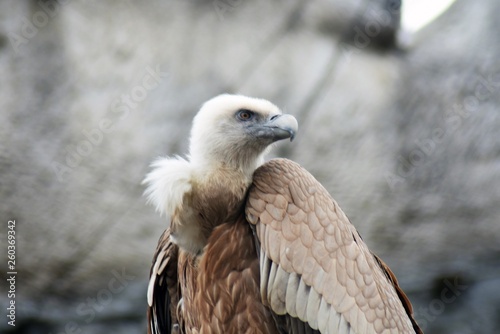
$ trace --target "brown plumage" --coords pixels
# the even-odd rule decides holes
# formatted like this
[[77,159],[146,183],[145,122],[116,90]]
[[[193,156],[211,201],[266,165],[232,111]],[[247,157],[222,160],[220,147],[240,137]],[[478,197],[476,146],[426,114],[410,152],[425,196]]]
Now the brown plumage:
[[[282,115],[278,108],[266,101],[237,96],[222,95],[205,104],[195,119],[191,136],[190,160],[168,159],[155,163],[156,168],[144,181],[149,184],[147,192],[149,199],[170,216],[171,225],[160,238],[154,258],[148,294],[149,333],[422,333],[413,317],[411,304],[399,286],[393,273],[380,259],[371,253],[349,220],[326,190],[304,169],[290,160],[274,159],[262,165],[262,157],[271,142],[293,136],[298,128],[292,116]],[[204,146],[198,142],[205,138]]]

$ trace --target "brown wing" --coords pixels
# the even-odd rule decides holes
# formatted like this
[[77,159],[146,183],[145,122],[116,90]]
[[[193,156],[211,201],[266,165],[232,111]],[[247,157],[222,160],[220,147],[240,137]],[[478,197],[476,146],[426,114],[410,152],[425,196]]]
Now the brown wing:
[[176,309],[180,299],[180,290],[178,286],[177,276],[178,258],[178,247],[170,240],[170,229],[166,229],[160,238],[158,244],[153,260],[148,288],[148,334],[179,333],[179,319],[177,319],[177,314]]
[[327,191],[304,169],[294,162],[283,159],[275,159],[263,165],[254,173],[254,181],[249,193],[246,209],[247,220],[255,226],[257,239],[260,243],[261,295],[263,301],[280,317],[280,321],[289,323],[290,331],[300,332],[296,327],[306,325],[306,330],[318,330],[322,333],[409,333],[420,332],[412,316],[410,303],[397,284],[391,271],[373,256],[354,227]]

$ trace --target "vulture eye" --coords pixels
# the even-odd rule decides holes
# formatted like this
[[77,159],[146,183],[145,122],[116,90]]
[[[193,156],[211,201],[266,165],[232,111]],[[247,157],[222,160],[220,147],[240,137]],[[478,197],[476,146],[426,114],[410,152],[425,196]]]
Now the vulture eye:
[[251,120],[254,116],[254,112],[244,109],[242,109],[238,111],[236,115],[239,120],[243,121],[247,121]]

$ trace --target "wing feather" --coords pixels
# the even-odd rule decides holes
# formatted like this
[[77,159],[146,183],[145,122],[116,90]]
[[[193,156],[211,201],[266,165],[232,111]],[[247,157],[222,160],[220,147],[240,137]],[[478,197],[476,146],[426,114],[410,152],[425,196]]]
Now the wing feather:
[[286,290],[288,285],[289,273],[285,272],[281,267],[282,266],[277,265],[276,277],[272,286],[272,290],[273,292],[270,299],[271,303],[270,302],[271,307],[277,314],[281,315],[286,313]]
[[393,273],[381,260],[369,251],[354,227],[327,191],[305,170],[294,162],[284,159],[276,159],[268,162],[255,171],[253,183],[249,192],[246,208],[247,219],[255,228],[257,247],[260,255],[261,281],[261,293],[264,303],[274,311],[281,326],[286,323],[288,332],[295,333],[307,332],[314,333],[422,333],[413,318],[411,304],[399,286]]
[[179,302],[180,296],[177,279],[178,252],[178,248],[175,244],[171,242],[169,228],[160,237],[158,244],[153,260],[147,294],[148,306],[148,334],[179,333],[179,328],[176,309]]
[[297,273],[291,273],[288,280],[287,284],[287,288],[286,301],[285,299],[287,313],[291,315],[293,317],[297,317],[296,305],[297,295],[298,290],[301,279]]

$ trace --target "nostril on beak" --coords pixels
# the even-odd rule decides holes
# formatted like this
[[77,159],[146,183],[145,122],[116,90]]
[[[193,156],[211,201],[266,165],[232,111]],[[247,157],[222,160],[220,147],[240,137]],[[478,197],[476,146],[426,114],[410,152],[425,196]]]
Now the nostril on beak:
[[281,115],[275,115],[271,117],[270,120],[272,121],[279,117]]

